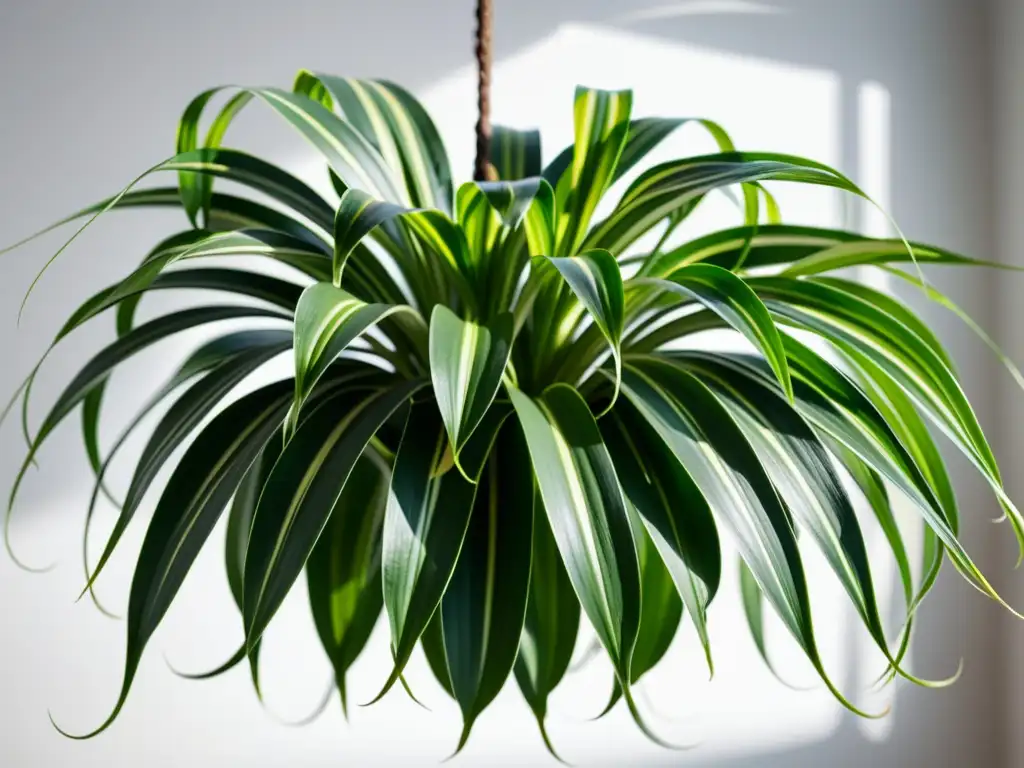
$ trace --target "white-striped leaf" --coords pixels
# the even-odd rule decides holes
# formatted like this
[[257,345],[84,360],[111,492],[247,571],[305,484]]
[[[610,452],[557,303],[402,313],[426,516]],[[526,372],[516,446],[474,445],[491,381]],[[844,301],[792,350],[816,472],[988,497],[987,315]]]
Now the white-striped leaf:
[[587,234],[589,223],[598,203],[612,180],[627,137],[632,100],[632,91],[604,91],[579,87],[576,91],[574,107],[575,142],[570,174],[562,174],[555,189],[560,209],[564,215],[558,220],[557,255],[566,256],[576,253]]
[[243,608],[247,647],[252,650],[305,564],[316,542],[338,502],[352,469],[379,428],[423,386],[423,381],[397,382],[385,390],[345,388],[325,401],[303,421],[276,463],[263,490],[253,521],[245,563]]
[[695,300],[720,316],[733,328],[744,336],[762,353],[773,369],[788,397],[792,398],[792,387],[782,341],[771,315],[757,295],[743,280],[727,270],[709,264],[694,264],[676,269],[668,279],[641,278],[630,281],[630,286],[644,287],[648,286],[675,293],[686,299]]
[[416,313],[410,307],[367,304],[343,290],[328,283],[316,283],[305,290],[296,307],[295,320],[295,398],[291,420],[293,425],[297,421],[302,404],[311,394],[315,385],[331,363],[357,338],[383,319],[397,312]]
[[415,647],[440,602],[454,571],[473,507],[479,477],[501,424],[508,414],[507,408],[490,410],[463,452],[463,467],[467,477],[451,469],[451,463],[445,459],[447,439],[443,424],[432,402],[414,405],[409,415],[395,461],[384,525],[382,562],[384,602],[390,623],[394,669],[374,701],[384,696],[399,679]]
[[496,395],[506,368],[511,350],[513,326],[511,314],[505,313],[486,326],[463,320],[446,307],[437,304],[431,316],[429,332],[429,356],[434,395],[452,447],[453,459],[460,468],[459,453],[485,415]]

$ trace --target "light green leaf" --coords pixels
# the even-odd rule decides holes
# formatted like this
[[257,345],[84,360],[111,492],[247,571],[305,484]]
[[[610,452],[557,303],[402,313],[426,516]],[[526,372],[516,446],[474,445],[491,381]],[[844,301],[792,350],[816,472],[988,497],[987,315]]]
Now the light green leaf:
[[557,256],[569,256],[577,252],[586,235],[589,224],[598,203],[611,182],[627,137],[632,100],[632,91],[604,91],[579,87],[576,91],[574,107],[575,143],[570,174],[562,176],[555,188],[560,210],[566,213],[558,221]]

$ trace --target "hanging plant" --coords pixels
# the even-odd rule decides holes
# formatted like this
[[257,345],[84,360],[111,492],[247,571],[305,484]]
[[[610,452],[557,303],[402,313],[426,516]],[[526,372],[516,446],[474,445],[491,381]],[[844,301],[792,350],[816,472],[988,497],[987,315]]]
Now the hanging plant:
[[[134,271],[81,304],[57,335],[53,346],[100,314],[115,313],[117,336],[74,376],[35,432],[10,500],[46,438],[77,408],[95,481],[88,519],[102,494],[115,500],[121,512],[97,563],[86,563],[89,593],[162,469],[176,461],[149,523],[129,592],[125,675],[117,706],[93,735],[108,727],[125,704],[141,655],[214,527],[227,517],[226,573],[245,631],[239,651],[215,675],[248,658],[255,672],[261,637],[294,583],[305,573],[313,616],[345,706],[347,675],[382,612],[388,617],[394,666],[377,699],[399,682],[417,643],[463,714],[462,748],[476,720],[513,674],[550,748],[544,725],[549,696],[566,674],[582,620],[591,625],[615,672],[610,709],[620,698],[648,736],[632,688],[662,657],[682,621],[691,621],[712,667],[707,615],[723,570],[720,532],[736,543],[746,619],[763,654],[762,610],[771,606],[839,702],[858,711],[831,682],[819,654],[798,538],[821,551],[894,676],[924,684],[904,666],[915,610],[932,587],[944,558],[980,592],[1003,603],[959,541],[957,501],[928,425],[943,432],[990,484],[1019,543],[1024,541],[1024,520],[1003,490],[997,463],[941,343],[926,324],[895,298],[835,273],[856,265],[885,269],[957,309],[919,276],[918,263],[972,267],[983,263],[928,245],[782,223],[764,181],[818,185],[865,197],[848,177],[820,163],[784,154],[737,152],[724,129],[702,119],[721,152],[662,163],[639,174],[622,192],[616,183],[686,119],[632,118],[630,91],[576,90],[574,143],[543,167],[538,133],[489,126],[489,7],[479,6],[480,113],[475,180],[454,187],[444,147],[427,112],[408,92],[391,83],[300,72],[293,89],[235,89],[199,141],[199,126],[218,88],[189,103],[178,128],[177,154],[136,179],[177,173],[177,187],[128,188],[62,221],[92,220],[115,208],[181,208],[192,225],[158,243]],[[194,351],[104,454],[97,435],[108,376],[121,362],[177,333],[231,319],[259,320],[258,327],[218,335]],[[330,201],[275,164],[222,144],[231,121],[253,100],[275,113],[320,151],[338,196]],[[862,496],[898,565],[906,611],[896,633],[883,626],[862,528],[853,507]],[[728,187],[742,193],[743,225],[669,247],[670,236],[709,194]],[[106,469],[144,417],[167,403],[122,498],[106,489]],[[209,289],[245,300],[201,305],[136,322],[138,303],[152,290]],[[920,515],[926,562],[915,577],[889,502],[894,488]],[[293,354],[294,375],[238,395],[238,387],[274,358]],[[232,255],[264,258],[290,267],[290,278],[269,276],[248,260],[233,268],[200,266],[205,258]],[[747,350],[696,351],[687,341],[714,328],[738,335]],[[218,177],[236,183],[239,193],[213,190]],[[608,193],[615,201],[604,219],[594,214]],[[19,393],[26,408],[38,365]],[[661,235],[653,249],[638,246],[650,232]]]

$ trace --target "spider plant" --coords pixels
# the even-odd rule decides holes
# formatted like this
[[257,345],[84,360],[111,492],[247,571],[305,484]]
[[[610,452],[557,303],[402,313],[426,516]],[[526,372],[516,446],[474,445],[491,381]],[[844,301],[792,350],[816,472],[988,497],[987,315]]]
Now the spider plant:
[[[456,186],[437,130],[421,104],[390,82],[347,79],[303,71],[291,89],[234,89],[199,137],[216,88],[190,102],[178,127],[177,152],[115,196],[65,219],[91,221],[108,210],[180,208],[188,225],[159,242],[124,279],[89,298],[73,313],[52,343],[104,313],[115,314],[117,337],[75,375],[35,431],[13,493],[44,441],[80,406],[85,450],[96,476],[88,516],[106,494],[121,512],[97,563],[85,563],[89,593],[164,466],[177,461],[156,503],[134,572],[128,605],[126,662],[120,697],[102,732],[122,710],[145,648],[214,527],[227,517],[226,572],[245,636],[236,654],[214,675],[248,658],[255,673],[261,637],[297,578],[307,578],[311,612],[345,706],[346,678],[382,612],[388,619],[394,665],[377,698],[399,683],[417,643],[464,716],[459,746],[511,674],[544,732],[548,698],[566,674],[582,623],[589,624],[615,671],[609,708],[621,700],[648,736],[632,687],[655,668],[683,621],[693,622],[709,669],[713,658],[707,615],[725,567],[721,539],[730,539],[739,555],[743,606],[762,653],[764,605],[776,613],[839,702],[857,711],[829,679],[814,632],[802,546],[818,547],[888,665],[886,674],[923,684],[905,665],[914,616],[946,558],[973,587],[1003,603],[958,539],[958,505],[931,428],[943,433],[989,483],[1018,541],[1024,543],[1024,521],[1004,492],[995,459],[943,346],[924,321],[895,298],[849,278],[850,266],[889,270],[957,309],[921,278],[916,264],[971,266],[983,263],[925,244],[783,223],[764,182],[815,184],[864,197],[854,182],[833,168],[797,156],[737,151],[722,127],[701,119],[721,151],[667,162],[634,174],[648,153],[689,118],[632,118],[630,92],[577,89],[574,106],[575,142],[543,166],[539,133],[494,127],[484,165],[488,176]],[[254,328],[223,332],[194,351],[105,452],[97,434],[110,372],[138,352],[187,330],[243,318]],[[260,103],[301,134],[319,151],[336,194],[327,197],[267,160],[222,145],[231,121],[250,103]],[[903,585],[904,621],[897,627],[883,626],[863,527],[880,526]],[[709,194],[728,188],[741,204],[736,227],[670,246],[671,236]],[[145,415],[164,408],[122,497],[106,489],[106,469]],[[136,322],[138,303],[154,290],[203,289],[234,297]],[[895,492],[920,515],[925,563],[916,574],[890,503]],[[246,389],[243,383],[281,354],[295,359],[291,377]],[[687,342],[709,330],[733,334],[740,342],[700,352]],[[176,186],[139,187],[138,181],[177,173]],[[290,278],[268,275],[260,260],[286,265]],[[210,257],[237,256],[238,266],[201,266]],[[19,393],[26,408],[38,365]],[[217,178],[234,182],[230,192],[214,190]]]

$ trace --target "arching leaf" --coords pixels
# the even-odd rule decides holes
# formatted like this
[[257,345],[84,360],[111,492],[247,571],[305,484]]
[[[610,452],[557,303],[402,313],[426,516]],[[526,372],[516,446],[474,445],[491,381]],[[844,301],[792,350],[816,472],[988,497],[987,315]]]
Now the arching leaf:
[[337,505],[353,468],[378,429],[424,385],[419,381],[395,383],[386,389],[342,388],[333,396],[327,398],[300,426],[285,448],[269,476],[254,516],[246,558],[243,601],[247,647],[252,650],[304,566],[317,540]]

